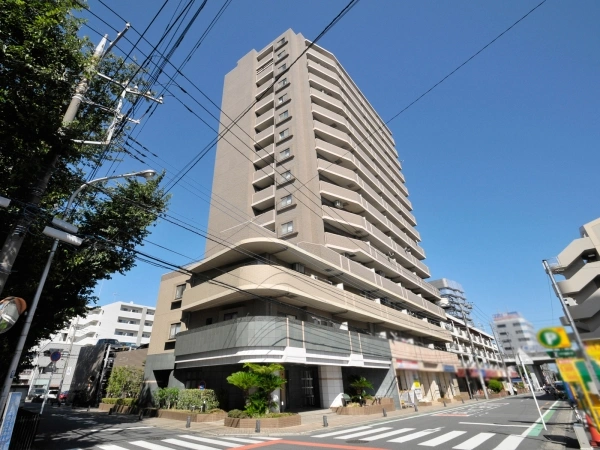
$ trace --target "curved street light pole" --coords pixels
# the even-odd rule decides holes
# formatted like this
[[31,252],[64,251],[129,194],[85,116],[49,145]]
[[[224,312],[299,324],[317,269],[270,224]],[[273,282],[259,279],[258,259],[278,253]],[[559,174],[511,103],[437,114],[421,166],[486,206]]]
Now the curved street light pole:
[[[14,353],[0,395],[0,414],[4,410],[12,382],[12,380],[16,374],[17,367],[20,360],[36,309],[42,292],[55,254],[59,243],[59,239],[55,238],[43,272],[27,315]],[[114,179],[137,177],[141,177],[148,180],[154,177],[157,173],[153,170],[142,171],[107,177],[98,178],[85,183],[78,188],[71,196],[68,201],[63,216],[67,219],[73,202],[76,197],[81,191],[89,186],[106,181]],[[40,413],[41,415],[48,393],[47,388]]]

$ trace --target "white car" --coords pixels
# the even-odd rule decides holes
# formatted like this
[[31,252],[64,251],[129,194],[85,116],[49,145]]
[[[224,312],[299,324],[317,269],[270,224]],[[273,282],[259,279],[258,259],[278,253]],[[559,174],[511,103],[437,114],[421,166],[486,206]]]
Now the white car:
[[58,400],[59,393],[58,389],[50,389],[47,396],[47,402],[51,405],[55,404],[59,404],[59,398]]

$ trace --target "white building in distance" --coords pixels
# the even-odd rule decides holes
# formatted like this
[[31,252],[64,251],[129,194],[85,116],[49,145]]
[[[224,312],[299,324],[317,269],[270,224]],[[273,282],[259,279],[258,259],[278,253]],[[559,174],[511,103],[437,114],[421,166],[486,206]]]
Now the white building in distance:
[[537,349],[540,345],[537,343],[535,330],[532,324],[528,321],[518,312],[509,312],[507,313],[495,314],[493,317],[494,327],[496,331],[499,342],[498,343],[503,349],[505,354],[514,357],[520,348],[529,349]]

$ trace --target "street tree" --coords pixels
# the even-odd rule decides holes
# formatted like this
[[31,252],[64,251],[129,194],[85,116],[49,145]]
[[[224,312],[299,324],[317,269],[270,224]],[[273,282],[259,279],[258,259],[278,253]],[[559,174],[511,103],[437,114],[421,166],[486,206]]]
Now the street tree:
[[[15,235],[24,237],[18,256],[4,287],[3,296],[13,295],[30,301],[33,297],[52,243],[41,232],[52,216],[60,213],[70,195],[92,175],[103,176],[95,170],[108,164],[113,175],[126,151],[120,136],[108,146],[92,146],[77,144],[74,140],[104,140],[107,127],[114,117],[93,105],[114,106],[122,87],[97,77],[89,69],[93,47],[88,38],[78,35],[83,21],[75,16],[82,6],[81,0],[0,0],[0,196],[12,199],[9,209],[0,208],[0,243]],[[159,216],[166,211],[168,198],[160,187],[161,177],[145,183],[129,180],[116,185],[90,187],[77,197],[74,213],[68,220],[78,225],[85,242],[78,248],[60,245],[42,295],[26,345],[27,349],[63,328],[75,316],[84,314],[97,299],[93,295],[95,285],[117,273],[124,274],[134,266],[137,255],[134,247],[141,245]],[[102,60],[99,71],[119,80],[131,80],[143,73],[139,67],[110,54]],[[90,88],[74,122],[63,127],[62,118],[73,94],[74,85],[84,76],[90,79]],[[0,340],[0,376],[4,376],[21,330],[22,319]],[[145,101],[131,98],[132,102]]]

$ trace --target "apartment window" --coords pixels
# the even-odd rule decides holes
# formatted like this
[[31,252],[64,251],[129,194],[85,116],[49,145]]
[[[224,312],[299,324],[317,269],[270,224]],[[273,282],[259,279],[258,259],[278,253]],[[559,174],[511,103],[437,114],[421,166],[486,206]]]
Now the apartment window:
[[66,341],[67,339],[67,335],[68,337],[67,333],[61,333],[61,337],[62,341]]
[[279,120],[280,122],[284,120],[289,117],[289,111],[287,110],[279,114]]
[[185,284],[181,284],[176,286],[175,299],[181,299],[186,286]]
[[287,66],[285,63],[281,65],[278,69],[279,72],[282,72],[286,70]]
[[287,78],[284,78],[278,82],[278,88],[282,88],[288,84],[288,82]]
[[164,346],[164,350],[173,350],[175,347],[175,342],[165,342]]
[[530,340],[527,338],[519,338],[518,341],[521,342],[525,342]]
[[237,312],[231,312],[229,313],[225,313],[223,316],[223,320],[231,320],[237,318],[238,314]]
[[283,58],[287,55],[287,53],[285,50],[277,54],[277,59],[279,60]]
[[282,45],[286,43],[286,39],[284,38],[280,39],[276,44],[276,46],[278,46]]
[[504,324],[500,324],[495,326],[498,328],[506,328],[506,325]]
[[518,334],[522,334],[525,332],[522,330],[518,330],[514,333]]
[[288,100],[289,95],[286,93],[278,98],[278,104],[282,104],[286,101]]
[[280,205],[282,208],[288,206],[292,204],[292,196],[291,194],[281,198],[281,203]]
[[287,170],[289,171],[286,171],[281,174],[282,180],[283,183],[289,181],[293,178],[291,171]]
[[148,333],[143,333],[142,336],[142,338],[149,338],[150,336],[150,334]]
[[153,324],[153,322],[147,321],[145,321],[144,324],[144,326],[152,326]]
[[279,133],[279,140],[281,140],[289,136],[289,128],[284,130],[280,132]]
[[293,232],[293,222],[291,221],[289,222],[287,222],[281,225],[281,235],[285,235]]
[[211,325],[213,323],[213,319],[211,318],[207,318],[205,322],[205,325]]
[[177,323],[171,324],[169,336],[169,339],[175,339],[177,333],[179,333],[181,329],[181,322],[179,322]]
[[155,311],[153,310],[147,310],[147,315],[154,315],[155,313]]
[[287,158],[291,155],[291,150],[289,147],[279,152],[279,160],[281,160]]
[[181,300],[177,300],[172,302],[171,303],[171,310],[180,309],[182,305],[182,301]]
[[500,332],[499,335],[504,336],[505,336],[509,333],[505,332]]

